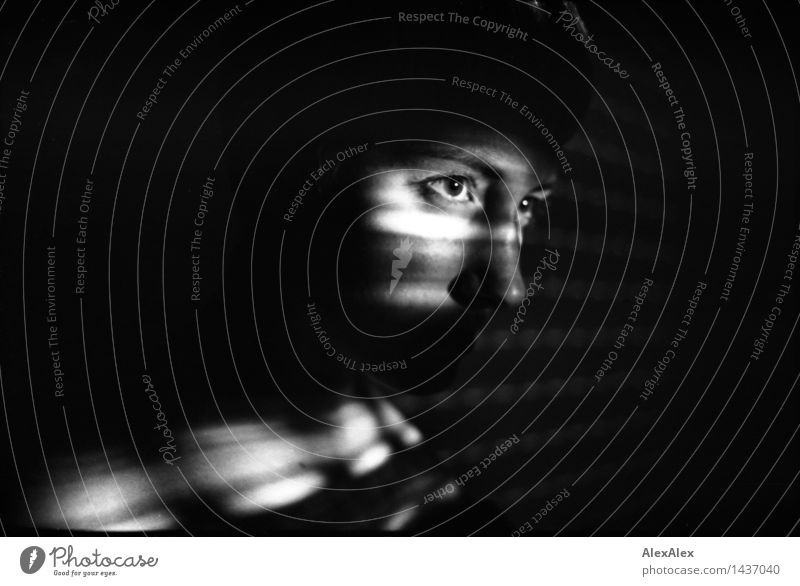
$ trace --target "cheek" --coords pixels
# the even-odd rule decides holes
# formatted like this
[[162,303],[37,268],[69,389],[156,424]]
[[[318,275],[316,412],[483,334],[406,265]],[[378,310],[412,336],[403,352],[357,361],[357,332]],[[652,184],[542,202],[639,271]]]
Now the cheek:
[[[458,274],[463,263],[463,248],[458,242],[412,237],[400,234],[394,235],[379,234],[370,238],[373,244],[359,263],[363,267],[360,279],[362,286],[371,293],[362,299],[373,306],[403,308],[416,312],[430,312],[449,302],[449,285]],[[412,242],[410,251],[403,247],[402,242]]]
[[448,315],[457,305],[449,294],[450,284],[458,275],[464,263],[464,239],[459,236],[468,229],[468,223],[426,203],[404,204],[387,203],[376,207],[358,220],[344,238],[337,264],[339,290],[342,307],[351,322],[363,331],[381,335],[394,335],[411,330],[424,323],[429,325]]
[[[417,203],[412,205],[384,204],[365,215],[353,236],[352,245],[347,247],[356,263],[364,271],[361,281],[367,278],[375,289],[372,300],[392,304],[414,300],[443,302],[438,297],[446,293],[449,282],[456,277],[464,261],[465,242],[470,228],[468,221],[454,216],[427,203]],[[390,279],[396,282],[394,286],[389,283]]]

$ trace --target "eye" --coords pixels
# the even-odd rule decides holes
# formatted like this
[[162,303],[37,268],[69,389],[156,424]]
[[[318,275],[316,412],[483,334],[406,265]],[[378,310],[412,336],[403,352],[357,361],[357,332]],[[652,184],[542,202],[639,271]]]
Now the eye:
[[533,195],[528,195],[521,200],[519,204],[519,208],[520,214],[525,214],[529,215],[533,213],[534,208],[536,204],[536,199]]
[[552,190],[543,188],[524,196],[518,205],[520,221],[522,227],[542,219],[546,214],[546,206],[545,202]]
[[460,201],[470,201],[470,193],[469,186],[472,182],[469,178],[462,176],[456,175],[454,176],[443,176],[432,179],[425,182],[425,187],[429,190],[441,196],[451,200]]

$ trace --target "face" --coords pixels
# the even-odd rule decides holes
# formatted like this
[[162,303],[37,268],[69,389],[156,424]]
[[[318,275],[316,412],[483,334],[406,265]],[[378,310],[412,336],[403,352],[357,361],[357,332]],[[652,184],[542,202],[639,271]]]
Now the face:
[[545,149],[486,129],[460,127],[428,130],[426,140],[405,140],[377,145],[360,157],[352,186],[335,197],[347,202],[346,211],[335,224],[339,229],[332,237],[331,255],[335,248],[336,288],[342,321],[336,334],[340,349],[361,361],[378,366],[367,370],[399,391],[440,390],[491,320],[510,322],[506,310],[520,303],[525,287],[520,270],[520,251],[523,240],[534,227],[534,215],[552,190],[557,175]]

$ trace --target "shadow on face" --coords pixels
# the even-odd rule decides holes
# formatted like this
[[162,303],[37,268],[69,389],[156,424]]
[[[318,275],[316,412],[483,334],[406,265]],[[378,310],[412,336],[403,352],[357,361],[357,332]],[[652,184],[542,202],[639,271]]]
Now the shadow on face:
[[320,170],[331,177],[319,192],[326,204],[309,236],[307,259],[309,299],[303,320],[295,326],[311,341],[307,346],[310,361],[317,359],[331,367],[366,372],[392,389],[386,393],[440,390],[453,380],[457,365],[468,355],[475,338],[494,320],[509,321],[508,309],[519,304],[525,290],[519,268],[522,240],[534,227],[534,216],[553,188],[557,175],[551,156],[543,147],[479,123],[448,117],[428,118],[411,123],[389,119],[373,121],[373,129],[391,127],[394,131],[356,143],[356,148],[343,148],[321,161]]

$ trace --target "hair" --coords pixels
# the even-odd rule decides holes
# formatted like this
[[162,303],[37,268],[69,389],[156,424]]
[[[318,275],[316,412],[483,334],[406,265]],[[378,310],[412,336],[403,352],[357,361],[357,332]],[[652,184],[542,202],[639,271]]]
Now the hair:
[[[304,306],[307,301],[307,254],[325,248],[335,254],[337,246],[324,240],[329,228],[337,228],[338,212],[324,209],[338,191],[360,178],[362,160],[357,157],[339,162],[306,190],[290,222],[283,217],[312,173],[348,146],[397,138],[425,138],[425,132],[439,120],[460,120],[518,134],[528,128],[542,140],[547,139],[507,103],[453,84],[453,76],[501,89],[535,112],[562,145],[575,130],[591,96],[587,88],[589,62],[585,50],[555,23],[561,10],[577,15],[574,3],[556,1],[524,2],[517,0],[434,2],[348,3],[344,8],[332,3],[321,6],[315,21],[305,20],[307,34],[333,28],[332,32],[312,37],[276,57],[260,93],[266,96],[287,84],[262,115],[263,130],[238,147],[250,159],[266,136],[276,133],[251,166],[237,202],[239,242],[228,250],[226,265],[228,315],[239,334],[237,353],[253,352],[253,364],[262,364],[253,328],[258,326],[262,343],[269,344],[271,336],[282,341],[270,346],[272,375],[282,377],[281,369],[293,370],[295,359],[285,340],[284,317],[303,314],[291,305]],[[398,12],[413,13],[457,12],[469,16],[469,23],[399,23]],[[529,33],[526,40],[488,31],[471,23],[476,16]],[[335,297],[335,283],[328,280],[326,288],[313,287],[314,296],[328,290]],[[341,24],[383,18],[370,25],[345,26]],[[251,304],[256,306],[257,323],[252,323]],[[257,304],[250,300],[250,275]],[[266,376],[263,368],[257,367],[254,378]],[[276,276],[281,273],[280,290]],[[326,300],[315,298],[323,306]]]

